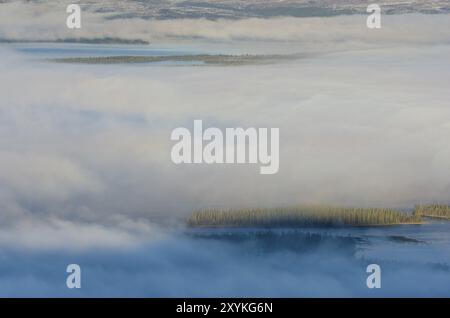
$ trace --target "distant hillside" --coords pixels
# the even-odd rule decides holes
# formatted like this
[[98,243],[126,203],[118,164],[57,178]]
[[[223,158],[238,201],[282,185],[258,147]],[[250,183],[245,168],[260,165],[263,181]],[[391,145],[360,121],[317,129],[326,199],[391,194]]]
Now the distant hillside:
[[[317,17],[353,14],[366,14],[366,9],[369,2],[365,0],[286,0],[282,1],[276,0],[163,0],[94,0],[78,1],[74,0],[73,3],[80,3],[84,10],[108,14],[110,19],[125,18],[162,19],[196,18],[217,19],[237,19],[253,17],[265,18],[282,16],[299,17]],[[406,1],[384,0],[381,4],[384,14],[421,13],[450,13],[450,2],[446,0],[416,0]],[[42,0],[29,0],[29,2],[42,3]],[[59,0],[54,3],[60,4]],[[14,0],[5,0],[9,2]]]

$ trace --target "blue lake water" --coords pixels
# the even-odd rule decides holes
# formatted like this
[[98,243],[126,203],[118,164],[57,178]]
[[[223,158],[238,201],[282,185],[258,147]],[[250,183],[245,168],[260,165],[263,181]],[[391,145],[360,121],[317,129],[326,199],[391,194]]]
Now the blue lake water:
[[278,233],[310,233],[338,237],[356,237],[362,239],[358,246],[358,251],[355,257],[378,259],[387,261],[406,262],[414,261],[420,263],[446,263],[450,266],[450,221],[443,220],[429,219],[426,223],[418,225],[385,226],[371,227],[331,228],[308,228],[286,229],[218,229],[196,229],[192,231],[205,234],[212,233],[219,234],[250,233],[255,233],[267,231]]
[[84,57],[120,56],[162,56],[181,55],[198,54],[201,52],[193,48],[163,47],[156,47],[148,45],[114,45],[80,44],[60,44],[42,43],[31,44],[25,43],[27,44],[14,44],[13,46],[16,50],[29,56],[44,58]]

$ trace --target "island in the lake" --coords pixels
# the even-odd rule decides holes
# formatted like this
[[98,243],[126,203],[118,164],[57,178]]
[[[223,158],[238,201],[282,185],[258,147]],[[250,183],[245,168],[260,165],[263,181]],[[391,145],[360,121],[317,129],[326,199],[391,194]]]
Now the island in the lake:
[[208,209],[194,212],[187,221],[187,225],[191,227],[211,227],[209,228],[224,227],[233,228],[240,227],[244,228],[291,227],[330,227],[379,226],[412,224],[420,224],[424,223],[424,218],[437,218],[450,219],[450,207],[446,205],[435,204],[431,205],[417,205],[412,212],[404,212],[386,208],[354,208],[323,206],[309,206],[286,208],[278,208],[232,209],[228,210],[220,209]]
[[233,55],[217,54],[219,55],[209,54],[189,54],[185,55],[169,55],[147,56],[107,56],[85,57],[73,57],[55,58],[49,59],[50,62],[80,64],[123,64],[146,63],[186,63],[190,65],[194,64],[207,65],[214,65],[223,66],[236,65],[236,66],[260,64],[268,64],[285,60],[290,60],[301,57],[300,55],[255,55],[249,54]]

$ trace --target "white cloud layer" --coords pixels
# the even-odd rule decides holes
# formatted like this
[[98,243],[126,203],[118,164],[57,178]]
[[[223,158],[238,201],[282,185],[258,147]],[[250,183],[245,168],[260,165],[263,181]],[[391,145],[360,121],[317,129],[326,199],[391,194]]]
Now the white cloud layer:
[[[84,28],[76,36],[139,38],[153,40],[194,37],[231,42],[211,44],[207,47],[259,52],[308,52],[302,59],[277,64],[236,67],[70,65],[46,63],[17,52],[14,45],[1,45],[0,56],[0,295],[5,296],[299,296],[374,296],[366,287],[364,266],[369,259],[358,259],[324,243],[311,253],[298,254],[281,249],[263,256],[251,254],[252,248],[212,240],[200,241],[178,233],[167,236],[164,227],[175,225],[193,210],[205,207],[280,206],[317,203],[342,205],[410,207],[419,202],[447,202],[450,195],[450,59],[450,32],[448,16],[391,16],[385,18],[382,31],[367,31],[361,16],[320,19],[289,19],[226,21],[184,21],[104,20],[102,16],[88,15]],[[259,175],[258,166],[174,165],[170,159],[170,133],[176,127],[192,125],[193,119],[202,119],[205,125],[220,127],[280,127],[280,172],[275,175]],[[383,281],[379,296],[440,296],[448,294],[448,269],[434,266],[443,258],[446,263],[448,247],[440,236],[438,244],[426,246],[428,255],[416,250],[421,246],[391,244],[379,254],[374,244],[367,258],[388,254]],[[23,7],[17,4],[0,4],[0,37],[12,39],[49,40],[74,36],[62,26],[65,14],[45,9],[45,5]],[[64,287],[66,265],[78,261],[83,268],[83,288],[75,292]]]
[[[243,32],[252,38],[296,38],[301,41],[289,48],[293,51],[313,48],[307,58],[280,64],[239,67],[85,66],[54,64],[39,62],[19,54],[9,45],[0,50],[0,155],[0,218],[4,226],[16,225],[0,237],[0,244],[13,242],[27,246],[34,241],[33,230],[24,239],[7,239],[5,235],[19,235],[29,220],[59,220],[63,222],[42,231],[44,236],[38,241],[51,246],[70,233],[72,221],[79,228],[86,223],[88,233],[93,228],[88,224],[111,227],[111,235],[95,241],[104,242],[116,235],[117,224],[106,220],[120,216],[134,220],[185,216],[195,209],[206,207],[257,206],[280,206],[309,203],[373,206],[410,207],[419,202],[449,201],[450,193],[450,109],[449,105],[450,57],[448,16],[419,16],[411,23],[413,16],[391,17],[401,28],[389,26],[374,38],[367,30],[349,30],[350,17],[322,19],[280,19],[259,21],[219,22],[199,21],[196,30],[208,30],[213,38],[235,38],[233,32]],[[170,132],[176,127],[192,125],[193,119],[203,119],[205,125],[224,127],[280,127],[280,173],[272,176],[260,176],[256,166],[174,165],[170,159]],[[21,38],[24,31],[11,27],[4,15],[0,20],[8,26],[0,31]],[[131,231],[124,234],[118,229],[118,237],[125,241],[143,238]],[[295,32],[293,25],[311,24],[308,32]],[[224,29],[204,28],[203,23],[224,23]],[[162,30],[171,33],[170,25],[189,21],[165,21]],[[335,51],[326,40],[326,36],[342,45]],[[276,45],[271,41],[259,45],[269,51]],[[261,27],[261,24],[281,24],[283,28]],[[80,245],[85,246],[86,239],[80,235]],[[172,29],[190,33],[189,29],[178,28]]]

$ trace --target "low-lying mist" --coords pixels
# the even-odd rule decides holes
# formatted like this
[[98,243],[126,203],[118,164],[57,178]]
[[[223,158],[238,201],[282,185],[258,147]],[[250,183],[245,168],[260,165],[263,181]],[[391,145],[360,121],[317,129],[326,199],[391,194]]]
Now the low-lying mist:
[[[309,53],[294,61],[264,65],[195,67],[168,67],[161,65],[73,65],[49,63],[31,54],[18,53],[20,45],[1,45],[0,58],[0,296],[398,296],[448,296],[449,286],[448,260],[438,261],[435,256],[449,255],[448,239],[435,238],[438,244],[419,250],[415,243],[396,243],[398,232],[380,246],[372,242],[362,254],[360,242],[322,238],[302,249],[303,235],[272,249],[264,237],[248,240],[186,235],[183,222],[193,211],[208,208],[266,208],[314,204],[410,209],[417,203],[448,203],[450,192],[450,89],[450,56],[448,16],[406,16],[386,18],[387,26],[371,38],[362,21],[360,28],[352,32],[356,17],[297,20],[200,21],[201,29],[191,21],[154,22],[156,39],[200,37],[205,40],[231,41],[229,45],[239,47],[243,40],[255,40],[262,53],[279,46]],[[280,167],[277,175],[260,175],[256,165],[176,165],[170,160],[172,130],[178,127],[192,128],[194,119],[201,119],[206,127],[271,127],[280,128]],[[21,28],[0,10],[0,36],[21,39],[25,30],[33,41],[41,34],[51,40],[67,34],[54,30],[59,17],[47,18],[41,29]],[[373,291],[366,288],[366,266],[374,261],[383,267],[382,289]],[[66,265],[74,262],[82,267],[82,289],[66,289]],[[149,22],[133,20],[119,35],[130,36],[130,30],[144,34]],[[98,31],[103,37],[118,29],[116,20],[108,32]]]
[[[317,237],[292,233],[288,234],[245,235],[239,238],[229,236],[215,237],[175,234],[131,248],[94,249],[77,252],[59,251],[60,252],[5,249],[1,250],[0,296],[55,296],[70,297],[77,296],[114,297],[118,296],[129,297],[305,297],[317,296],[326,297],[433,296],[447,296],[450,282],[448,267],[403,261],[399,259],[387,261],[354,256],[355,244],[350,238]],[[81,289],[71,290],[65,287],[65,267],[71,263],[78,263],[82,270]],[[382,289],[367,289],[366,284],[366,266],[376,261],[382,268]]]

